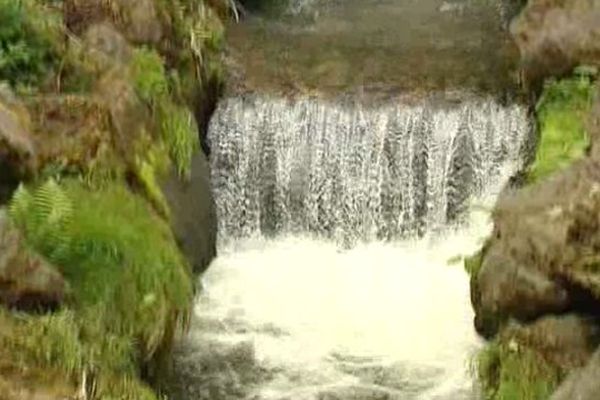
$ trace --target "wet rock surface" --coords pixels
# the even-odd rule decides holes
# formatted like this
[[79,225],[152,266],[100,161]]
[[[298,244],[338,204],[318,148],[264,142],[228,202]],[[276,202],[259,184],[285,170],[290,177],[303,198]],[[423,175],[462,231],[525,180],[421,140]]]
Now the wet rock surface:
[[600,351],[599,349],[584,368],[574,371],[565,381],[553,395],[550,400],[597,400],[600,392]]
[[171,222],[174,234],[179,243],[182,250],[190,262],[195,273],[203,272],[216,255],[217,220],[215,206],[211,188],[209,166],[205,155],[199,151],[193,158],[190,176],[188,180],[182,180],[174,168],[163,183],[162,188],[171,210]]
[[491,326],[491,321],[502,321],[513,318],[523,321],[528,321],[548,313],[564,312],[568,310],[585,313],[597,313],[600,296],[600,276],[597,266],[600,244],[600,163],[591,157],[577,163],[570,168],[543,182],[505,195],[498,203],[494,213],[494,233],[488,244],[473,290],[475,310],[479,321],[487,321],[489,326],[480,326],[480,331],[495,331],[499,326]]

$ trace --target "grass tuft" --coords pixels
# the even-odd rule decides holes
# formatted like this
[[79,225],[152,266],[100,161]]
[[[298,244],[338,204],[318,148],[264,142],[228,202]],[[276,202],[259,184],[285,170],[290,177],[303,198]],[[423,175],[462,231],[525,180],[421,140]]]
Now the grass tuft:
[[156,101],[161,99],[165,96],[168,96],[169,84],[165,72],[163,61],[159,54],[155,51],[144,47],[135,50],[131,65],[131,72],[133,77],[134,85],[140,98],[154,107]]
[[555,367],[547,363],[544,359],[528,348],[521,347],[514,341],[504,343],[498,339],[488,344],[486,348],[479,353],[474,361],[473,369],[478,378],[483,390],[485,400],[546,400],[557,387],[561,379],[561,372]]
[[162,106],[160,112],[161,131],[163,139],[168,147],[171,159],[175,163],[179,176],[185,179],[189,178],[191,171],[192,156],[199,150],[200,146],[198,129],[193,116],[187,108],[179,106],[167,101]]

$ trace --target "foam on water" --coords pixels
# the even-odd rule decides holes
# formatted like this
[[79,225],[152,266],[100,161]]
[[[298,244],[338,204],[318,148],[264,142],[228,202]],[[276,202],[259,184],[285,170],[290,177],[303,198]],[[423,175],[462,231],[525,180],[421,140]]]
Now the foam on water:
[[302,98],[292,100],[257,96],[224,99],[212,120],[210,130],[212,179],[219,219],[219,255],[204,276],[190,334],[176,349],[176,400],[360,400],[470,400],[478,398],[468,364],[481,343],[473,330],[468,278],[460,262],[449,266],[449,261],[475,252],[490,229],[487,211],[473,205],[479,201],[489,207],[509,177],[522,167],[531,131],[526,109],[519,105],[503,105],[490,98],[470,99],[452,104],[391,102],[375,106]]
[[[248,369],[269,371],[259,384],[247,385],[243,398],[262,399],[424,399],[476,399],[476,394],[469,372],[469,361],[480,343],[472,327],[472,311],[469,300],[468,279],[460,263],[449,266],[449,259],[473,252],[490,229],[486,212],[473,212],[468,227],[436,237],[390,243],[375,242],[343,251],[333,242],[293,236],[274,239],[249,239],[233,242],[224,249],[202,281],[205,289],[196,306],[198,321],[191,335],[193,341],[234,348],[242,343],[251,347],[253,360]],[[240,367],[234,357],[228,360],[233,371]],[[221,326],[214,331],[206,327]],[[193,356],[186,361],[194,365]]]

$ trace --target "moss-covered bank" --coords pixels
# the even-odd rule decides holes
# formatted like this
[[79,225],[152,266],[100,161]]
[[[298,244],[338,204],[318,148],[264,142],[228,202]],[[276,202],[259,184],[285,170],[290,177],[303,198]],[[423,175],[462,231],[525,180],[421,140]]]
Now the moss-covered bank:
[[[134,2],[123,0],[0,0],[0,139],[0,193],[9,200],[5,207],[12,229],[17,229],[29,252],[41,255],[63,278],[68,289],[62,304],[46,304],[38,297],[32,308],[22,306],[32,298],[20,294],[11,280],[11,309],[0,306],[0,390],[7,399],[48,398],[155,399],[174,337],[186,328],[194,290],[192,269],[202,269],[214,254],[214,225],[194,229],[201,231],[203,254],[189,254],[184,243],[189,230],[179,228],[182,212],[199,213],[178,208],[182,195],[171,191],[187,191],[187,183],[198,178],[208,192],[206,162],[193,162],[202,157],[200,132],[220,86],[221,76],[219,52],[223,30],[221,20],[228,17],[229,2],[196,0],[147,0]],[[212,224],[210,193],[206,193],[200,206],[201,223]]]
[[[521,51],[524,73],[534,91],[540,88],[536,109],[538,140],[534,161],[525,172],[524,187],[504,192],[493,212],[494,230],[483,249],[464,263],[471,276],[471,297],[476,312],[475,325],[479,332],[491,339],[487,347],[474,361],[474,371],[480,380],[487,400],[542,400],[551,398],[569,374],[574,374],[590,360],[598,345],[597,330],[599,296],[596,264],[598,228],[596,221],[599,209],[596,192],[598,186],[597,127],[593,104],[598,103],[596,78],[600,57],[596,42],[584,38],[594,35],[600,15],[599,3],[570,1],[561,2],[530,0],[529,4],[512,25],[512,32]],[[572,69],[577,63],[589,65]],[[551,22],[561,18],[561,25]],[[582,399],[593,399],[587,393]]]
[[[524,203],[515,199],[520,205],[510,200],[510,193],[494,211],[495,231],[480,252],[465,260],[465,267],[471,276],[472,299],[476,312],[475,327],[485,336],[494,338],[477,358],[475,370],[488,400],[547,400],[571,370],[584,364],[586,357],[581,358],[575,365],[549,360],[546,347],[553,343],[552,329],[525,342],[517,333],[536,326],[508,328],[512,319],[530,322],[546,312],[555,313],[585,311],[590,301],[587,294],[568,292],[573,288],[551,287],[550,280],[546,281],[534,266],[543,263],[542,269],[547,269],[553,262],[548,250],[551,241],[541,245],[549,234],[560,237],[560,233],[550,221],[545,227],[537,225],[536,213],[541,212],[541,204],[531,197]],[[575,162],[585,158],[591,144],[586,122],[591,108],[594,90],[593,75],[585,71],[560,80],[551,79],[547,81],[536,108],[539,132],[534,162],[527,168],[525,184],[530,195],[546,196],[545,202],[555,201],[547,189],[538,188],[557,174],[569,174],[568,168]],[[531,225],[526,231],[527,238],[518,239],[519,226]],[[520,273],[524,261],[533,267],[531,273]],[[535,229],[545,229],[546,233],[537,235],[538,239],[531,237]],[[499,249],[498,242],[507,242],[507,248]],[[568,347],[556,351],[567,353],[572,349]],[[516,219],[528,216],[528,220],[512,220],[513,213]],[[571,226],[572,235],[581,228]],[[571,190],[566,184],[559,192]],[[540,241],[540,246],[526,243]],[[540,247],[540,252],[526,249]],[[515,235],[514,239],[507,239],[505,235]],[[505,274],[516,274],[514,280]],[[590,348],[586,355],[590,356],[594,348]],[[555,210],[564,207],[556,204]],[[517,218],[521,211],[526,214]],[[487,262],[486,271],[481,270]]]

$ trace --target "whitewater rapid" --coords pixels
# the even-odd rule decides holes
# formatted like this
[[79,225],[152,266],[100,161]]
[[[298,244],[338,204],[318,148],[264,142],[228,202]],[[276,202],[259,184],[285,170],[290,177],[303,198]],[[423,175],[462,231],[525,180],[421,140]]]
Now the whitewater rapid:
[[502,103],[492,98],[469,98],[454,103],[423,99],[410,103],[394,100],[378,104],[305,98],[285,99],[254,95],[223,99],[211,121],[209,136],[212,181],[219,221],[219,255],[202,279],[189,335],[175,348],[177,400],[475,400],[479,398],[469,366],[481,343],[473,328],[468,279],[461,260],[478,249],[490,231],[489,209],[509,178],[523,167],[532,132],[526,106]]
[[[341,249],[335,242],[294,235],[269,239],[250,238],[233,242],[221,249],[220,255],[202,279],[203,291],[196,304],[194,325],[186,343],[178,349],[180,376],[189,383],[203,373],[204,380],[188,387],[187,399],[319,400],[379,399],[400,400],[473,400],[479,397],[470,368],[474,354],[482,345],[472,326],[473,314],[469,299],[468,277],[462,266],[462,257],[475,251],[489,232],[490,227],[487,209],[475,207],[465,225],[438,235],[389,243],[378,242],[359,245],[351,249]],[[237,389],[214,391],[215,384]]]

